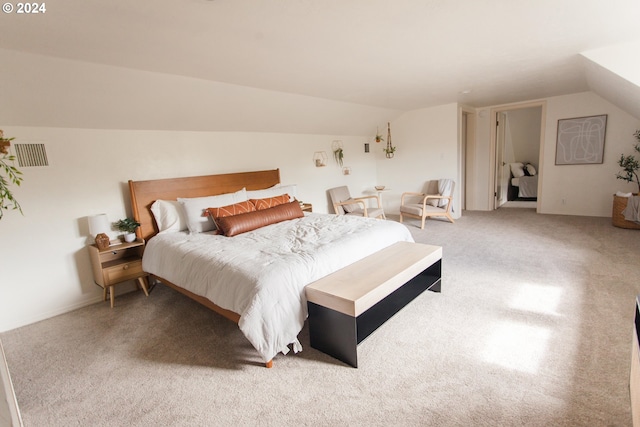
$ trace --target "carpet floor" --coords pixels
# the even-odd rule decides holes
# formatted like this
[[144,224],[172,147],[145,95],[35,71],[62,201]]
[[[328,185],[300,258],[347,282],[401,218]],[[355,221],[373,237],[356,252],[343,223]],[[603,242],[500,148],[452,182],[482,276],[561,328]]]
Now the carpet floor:
[[467,212],[454,224],[430,219],[421,231],[416,220],[405,222],[418,242],[443,246],[442,293],[424,292],[360,345],[357,370],[310,347],[307,326],[301,333],[302,353],[276,356],[273,369],[264,368],[258,356],[236,325],[170,289],[158,284],[147,299],[140,291],[118,296],[114,310],[104,302],[1,334],[25,426],[236,426],[240,425],[423,426],[630,426],[629,371],[636,294],[640,294],[640,231],[614,228],[608,218],[541,215],[530,209],[500,209],[494,212]]

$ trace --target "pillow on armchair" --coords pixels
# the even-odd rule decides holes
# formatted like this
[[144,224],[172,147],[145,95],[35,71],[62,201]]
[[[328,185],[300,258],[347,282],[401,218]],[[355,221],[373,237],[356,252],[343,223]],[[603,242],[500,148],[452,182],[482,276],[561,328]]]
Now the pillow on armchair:
[[[342,205],[342,207],[345,212],[345,213],[349,213],[353,212],[361,207],[361,206],[358,202],[354,203]],[[347,202],[353,199],[348,199],[346,200],[341,201],[343,202]]]

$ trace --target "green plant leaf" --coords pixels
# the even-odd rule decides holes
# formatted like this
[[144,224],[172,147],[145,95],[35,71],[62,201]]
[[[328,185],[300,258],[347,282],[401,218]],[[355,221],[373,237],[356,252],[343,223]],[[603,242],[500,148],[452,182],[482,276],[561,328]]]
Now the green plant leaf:
[[[21,186],[20,185],[23,179],[22,174],[13,164],[15,160],[15,156],[9,155],[3,155],[0,159],[0,219],[2,219],[4,214],[4,210],[10,210],[8,209],[19,210],[21,214],[23,214],[21,206],[15,198],[9,187],[11,185]],[[13,138],[4,138],[5,141],[14,139]]]

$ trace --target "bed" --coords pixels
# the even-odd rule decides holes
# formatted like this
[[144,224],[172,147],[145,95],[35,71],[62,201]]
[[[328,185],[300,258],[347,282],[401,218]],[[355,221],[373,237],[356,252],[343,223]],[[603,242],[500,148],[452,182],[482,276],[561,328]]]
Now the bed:
[[511,173],[508,190],[508,200],[537,200],[538,176],[536,169],[532,164],[517,162],[510,165]]
[[[290,347],[295,351],[302,350],[297,338],[307,316],[307,307],[304,289],[306,285],[365,257],[398,241],[414,241],[405,225],[390,221],[323,214],[306,213],[229,237],[210,230],[195,233],[184,230],[161,231],[151,210],[157,200],[174,201],[180,198],[192,199],[207,196],[236,194],[242,191],[253,194],[263,194],[257,190],[282,188],[278,169],[272,170],[146,181],[129,181],[133,214],[141,225],[137,232],[139,237],[147,240],[143,261],[143,269],[160,282],[182,293],[235,322],[268,367],[273,366],[273,358],[280,352],[286,354]],[[293,209],[297,202],[291,202]]]

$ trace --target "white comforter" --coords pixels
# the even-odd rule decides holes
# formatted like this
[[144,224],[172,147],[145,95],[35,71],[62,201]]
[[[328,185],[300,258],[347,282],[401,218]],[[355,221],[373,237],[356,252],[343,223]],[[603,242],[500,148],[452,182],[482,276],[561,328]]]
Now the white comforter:
[[519,187],[518,197],[529,198],[537,197],[538,175],[532,176],[524,176],[517,178],[512,178],[512,185],[518,187]]
[[239,328],[257,350],[266,363],[280,351],[287,353],[289,344],[299,347],[297,337],[307,316],[307,308],[304,286],[398,241],[413,241],[411,234],[405,226],[396,222],[349,216],[310,214],[302,218],[286,221],[232,237],[227,237],[204,233],[190,235],[184,232],[161,234],[154,237],[147,243],[143,259],[143,270],[161,277],[194,293],[207,298],[219,306],[240,314]]

